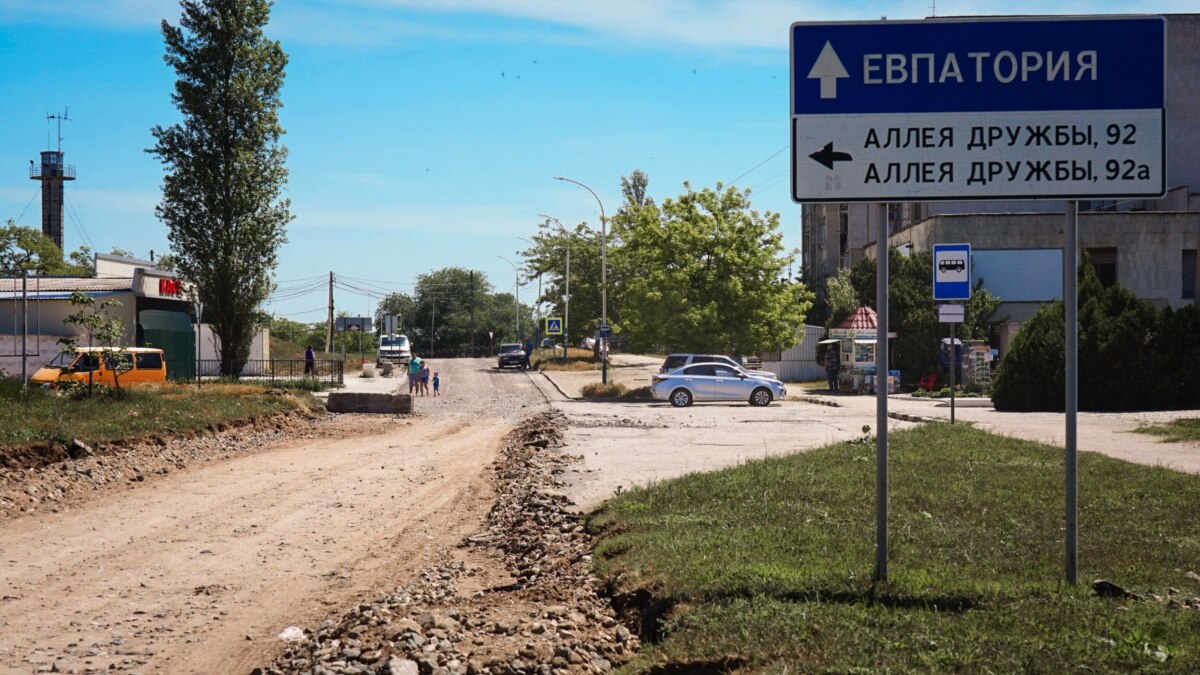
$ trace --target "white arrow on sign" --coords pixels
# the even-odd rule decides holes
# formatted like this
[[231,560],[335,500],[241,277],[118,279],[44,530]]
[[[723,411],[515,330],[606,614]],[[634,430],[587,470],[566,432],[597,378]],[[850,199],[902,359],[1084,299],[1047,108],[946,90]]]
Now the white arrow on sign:
[[831,99],[837,97],[837,79],[842,78],[848,78],[849,74],[828,40],[806,78],[811,79],[820,79],[820,99]]

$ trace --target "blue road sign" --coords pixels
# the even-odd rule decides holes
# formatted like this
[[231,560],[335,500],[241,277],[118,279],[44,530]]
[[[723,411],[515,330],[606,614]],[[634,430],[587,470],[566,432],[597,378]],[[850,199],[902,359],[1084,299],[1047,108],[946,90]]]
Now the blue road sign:
[[562,335],[562,318],[546,318],[546,328],[545,332],[550,335]]
[[793,24],[791,36],[793,163],[793,198],[797,201],[878,201],[1162,196],[1165,190],[1165,20],[1161,17],[1018,18]]
[[611,329],[609,324],[600,324],[599,329],[599,334],[601,338],[607,338],[611,337]]
[[969,300],[971,293],[971,249],[970,244],[935,244],[933,248],[933,296],[935,300]]

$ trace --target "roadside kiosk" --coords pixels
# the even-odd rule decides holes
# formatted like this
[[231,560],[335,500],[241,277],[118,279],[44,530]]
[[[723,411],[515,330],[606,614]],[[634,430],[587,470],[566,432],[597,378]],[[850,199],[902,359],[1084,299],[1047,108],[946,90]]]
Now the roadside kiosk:
[[[840,357],[839,390],[844,392],[865,393],[874,391],[874,377],[876,370],[876,343],[877,335],[876,312],[868,307],[859,307],[836,328],[830,330],[829,339],[821,342],[828,343],[837,342]],[[899,371],[889,371],[888,384],[888,393],[894,393],[899,384]],[[887,338],[894,339],[897,334],[891,331]]]

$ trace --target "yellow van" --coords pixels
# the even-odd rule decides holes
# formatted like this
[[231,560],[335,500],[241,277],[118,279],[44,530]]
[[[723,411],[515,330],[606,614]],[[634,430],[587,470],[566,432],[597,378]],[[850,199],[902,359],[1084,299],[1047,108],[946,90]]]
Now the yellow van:
[[[54,387],[58,382],[71,381],[89,383],[89,376],[92,384],[115,386],[113,367],[105,361],[103,348],[77,348],[71,351],[62,352],[48,364],[35,372],[31,379],[33,383]],[[163,350],[155,348],[123,348],[111,351],[118,355],[116,367],[120,377],[120,386],[165,382],[167,371]]]

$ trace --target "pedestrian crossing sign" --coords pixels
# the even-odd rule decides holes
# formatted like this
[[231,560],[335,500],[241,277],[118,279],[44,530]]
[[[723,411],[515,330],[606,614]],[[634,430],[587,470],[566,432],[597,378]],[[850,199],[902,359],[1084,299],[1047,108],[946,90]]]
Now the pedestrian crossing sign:
[[548,335],[563,335],[562,324],[562,318],[546,318],[546,326],[545,333]]

